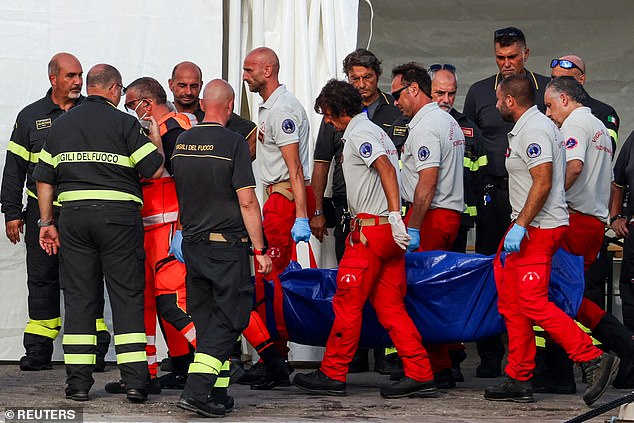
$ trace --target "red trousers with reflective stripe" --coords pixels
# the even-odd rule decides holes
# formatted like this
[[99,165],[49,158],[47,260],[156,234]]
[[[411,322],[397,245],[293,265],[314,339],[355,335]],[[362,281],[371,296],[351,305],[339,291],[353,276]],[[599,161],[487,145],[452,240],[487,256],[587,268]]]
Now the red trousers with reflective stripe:
[[602,351],[593,346],[591,338],[577,326],[573,320],[548,299],[548,287],[551,269],[552,257],[559,245],[560,240],[567,227],[563,226],[552,229],[542,229],[529,226],[520,247],[520,252],[507,254],[504,266],[501,270],[496,258],[495,270],[496,284],[498,292],[498,310],[505,320],[509,340],[508,361],[505,371],[512,378],[525,381],[532,377],[535,365],[534,360],[536,349],[533,325],[538,325],[544,329],[552,339],[562,347],[574,362],[585,362],[601,355]]
[[[568,229],[562,237],[561,243],[561,247],[567,251],[575,255],[583,256],[584,260],[584,271],[587,271],[590,266],[597,258],[602,245],[605,231],[605,224],[597,218],[592,216],[577,212],[570,214],[570,224]],[[606,312],[590,300],[584,297],[577,314],[577,320],[585,326],[593,330],[604,316]]]
[[[457,236],[460,225],[461,215],[457,211],[439,208],[435,209],[429,209],[426,213],[420,228],[420,247],[415,251],[431,251],[436,250],[449,251],[451,248]],[[404,220],[405,224],[407,225],[411,216],[412,209],[411,206]]]
[[[387,331],[403,362],[405,375],[418,381],[428,381],[433,379],[433,375],[426,351],[421,342],[421,337],[416,327],[405,309],[404,301],[406,286],[404,251],[395,244],[389,224],[375,226],[365,226],[362,230],[368,242],[366,246],[359,242],[350,245],[351,240],[359,239],[358,232],[352,232],[348,237],[344,254],[339,266],[337,276],[337,289],[333,299],[333,309],[335,318],[320,369],[330,378],[345,382],[349,364],[357,348],[362,324],[362,311],[365,303],[368,298],[375,309],[379,321]],[[373,216],[360,214],[359,218],[368,218]]]
[[[272,259],[275,270],[279,273],[283,272],[290,262],[295,244],[291,235],[291,230],[295,222],[296,214],[295,203],[279,193],[272,193],[268,199],[264,204],[262,212],[263,216],[263,230],[269,245],[268,254]],[[310,217],[314,215],[315,209],[315,196],[312,187],[306,186],[307,210],[307,216]]]
[[[438,208],[436,209],[429,209],[426,213],[420,228],[420,247],[415,251],[436,251],[434,250],[446,251],[450,250],[457,236],[460,225],[461,218],[460,213],[452,210]],[[449,344],[425,344],[434,373],[451,368],[452,363],[449,354]],[[406,226],[411,216],[412,208],[410,208],[405,218]]]

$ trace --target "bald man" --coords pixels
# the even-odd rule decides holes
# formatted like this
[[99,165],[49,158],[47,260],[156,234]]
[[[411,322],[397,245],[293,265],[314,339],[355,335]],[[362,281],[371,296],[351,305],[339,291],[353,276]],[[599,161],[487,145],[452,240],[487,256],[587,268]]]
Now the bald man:
[[[63,52],[54,55],[48,65],[48,76],[51,87],[43,98],[25,107],[18,115],[8,145],[0,195],[1,209],[5,216],[6,235],[11,243],[18,244],[26,226],[25,240],[27,255],[28,312],[30,319],[25,328],[23,342],[27,354],[20,359],[20,370],[33,371],[51,369],[51,358],[53,351],[53,340],[57,337],[61,324],[59,300],[58,256],[48,256],[38,245],[38,221],[39,215],[35,181],[32,176],[40,152],[53,121],[82,101],[83,71],[79,60],[71,54]],[[111,338],[101,317],[98,321],[99,331],[99,344],[98,365],[101,372],[105,366],[104,358]],[[23,213],[23,192],[26,179],[27,205]],[[59,208],[57,203],[53,213],[57,219]]]
[[250,279],[249,240],[257,263],[257,271],[266,274],[272,270],[271,258],[266,254],[259,203],[255,194],[255,183],[248,146],[240,136],[224,127],[232,112],[234,100],[233,90],[227,82],[217,79],[206,85],[203,95],[202,107],[205,113],[204,121],[178,137],[172,161],[180,212],[183,237],[182,249],[187,271],[187,309],[197,329],[197,348],[193,363],[189,367],[187,382],[176,407],[207,417],[222,416],[233,408],[233,399],[226,394],[226,384],[222,387],[217,384],[220,372],[229,370],[229,356],[235,341],[248,324],[254,289]]

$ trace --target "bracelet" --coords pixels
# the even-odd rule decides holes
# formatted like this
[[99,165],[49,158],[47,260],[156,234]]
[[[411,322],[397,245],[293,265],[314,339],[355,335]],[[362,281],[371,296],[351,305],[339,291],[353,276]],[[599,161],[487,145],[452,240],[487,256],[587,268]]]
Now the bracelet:
[[253,247],[252,246],[251,252],[252,250],[253,255],[265,255],[268,251],[268,250],[267,246],[264,246],[263,248],[259,250]]
[[627,219],[627,216],[619,214],[610,219],[610,225],[612,225],[616,220],[621,219]]
[[37,221],[37,225],[39,228],[51,226],[55,223],[54,219],[46,220],[38,219]]
[[314,216],[322,216],[323,214],[322,210],[316,209],[314,213]]

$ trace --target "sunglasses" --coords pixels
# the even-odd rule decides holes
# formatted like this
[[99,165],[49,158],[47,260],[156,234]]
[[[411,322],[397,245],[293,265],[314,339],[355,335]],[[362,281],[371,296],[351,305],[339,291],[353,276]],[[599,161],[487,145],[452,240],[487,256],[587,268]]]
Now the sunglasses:
[[135,99],[128,102],[124,104],[124,108],[128,111],[135,111],[138,106],[138,104],[135,108],[135,104],[141,102],[147,102],[147,99],[141,98],[137,99]]
[[398,101],[402,92],[406,89],[410,87],[411,83],[391,93],[392,97],[396,100],[394,101]]
[[550,68],[554,68],[558,66],[559,66],[563,69],[576,69],[580,70],[581,73],[584,74],[584,71],[577,65],[573,62],[569,60],[561,59],[553,59],[550,64]]
[[433,64],[429,67],[428,71],[431,72],[436,72],[440,70],[447,70],[455,74],[456,72],[456,68],[454,65],[450,64]]
[[523,35],[522,31],[516,28],[512,27],[506,27],[508,28],[499,29],[494,32],[494,37],[497,39],[506,36],[513,38],[523,37]]

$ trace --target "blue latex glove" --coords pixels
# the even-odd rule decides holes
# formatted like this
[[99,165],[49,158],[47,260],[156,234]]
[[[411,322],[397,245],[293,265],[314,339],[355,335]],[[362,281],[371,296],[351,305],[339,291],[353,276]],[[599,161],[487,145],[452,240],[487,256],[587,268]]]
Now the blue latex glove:
[[411,237],[407,250],[409,253],[418,249],[420,245],[420,231],[421,230],[408,227],[407,230],[408,235]]
[[181,230],[176,230],[171,243],[168,253],[174,255],[176,259],[182,263],[184,263],[184,259],[182,251],[182,244],[183,238]]
[[508,252],[520,252],[520,244],[526,233],[526,228],[523,227],[515,223],[505,236],[504,243],[504,250]]
[[311,234],[311,230],[309,224],[309,218],[296,218],[293,226],[291,232],[292,237],[295,243],[302,241],[309,242]]

